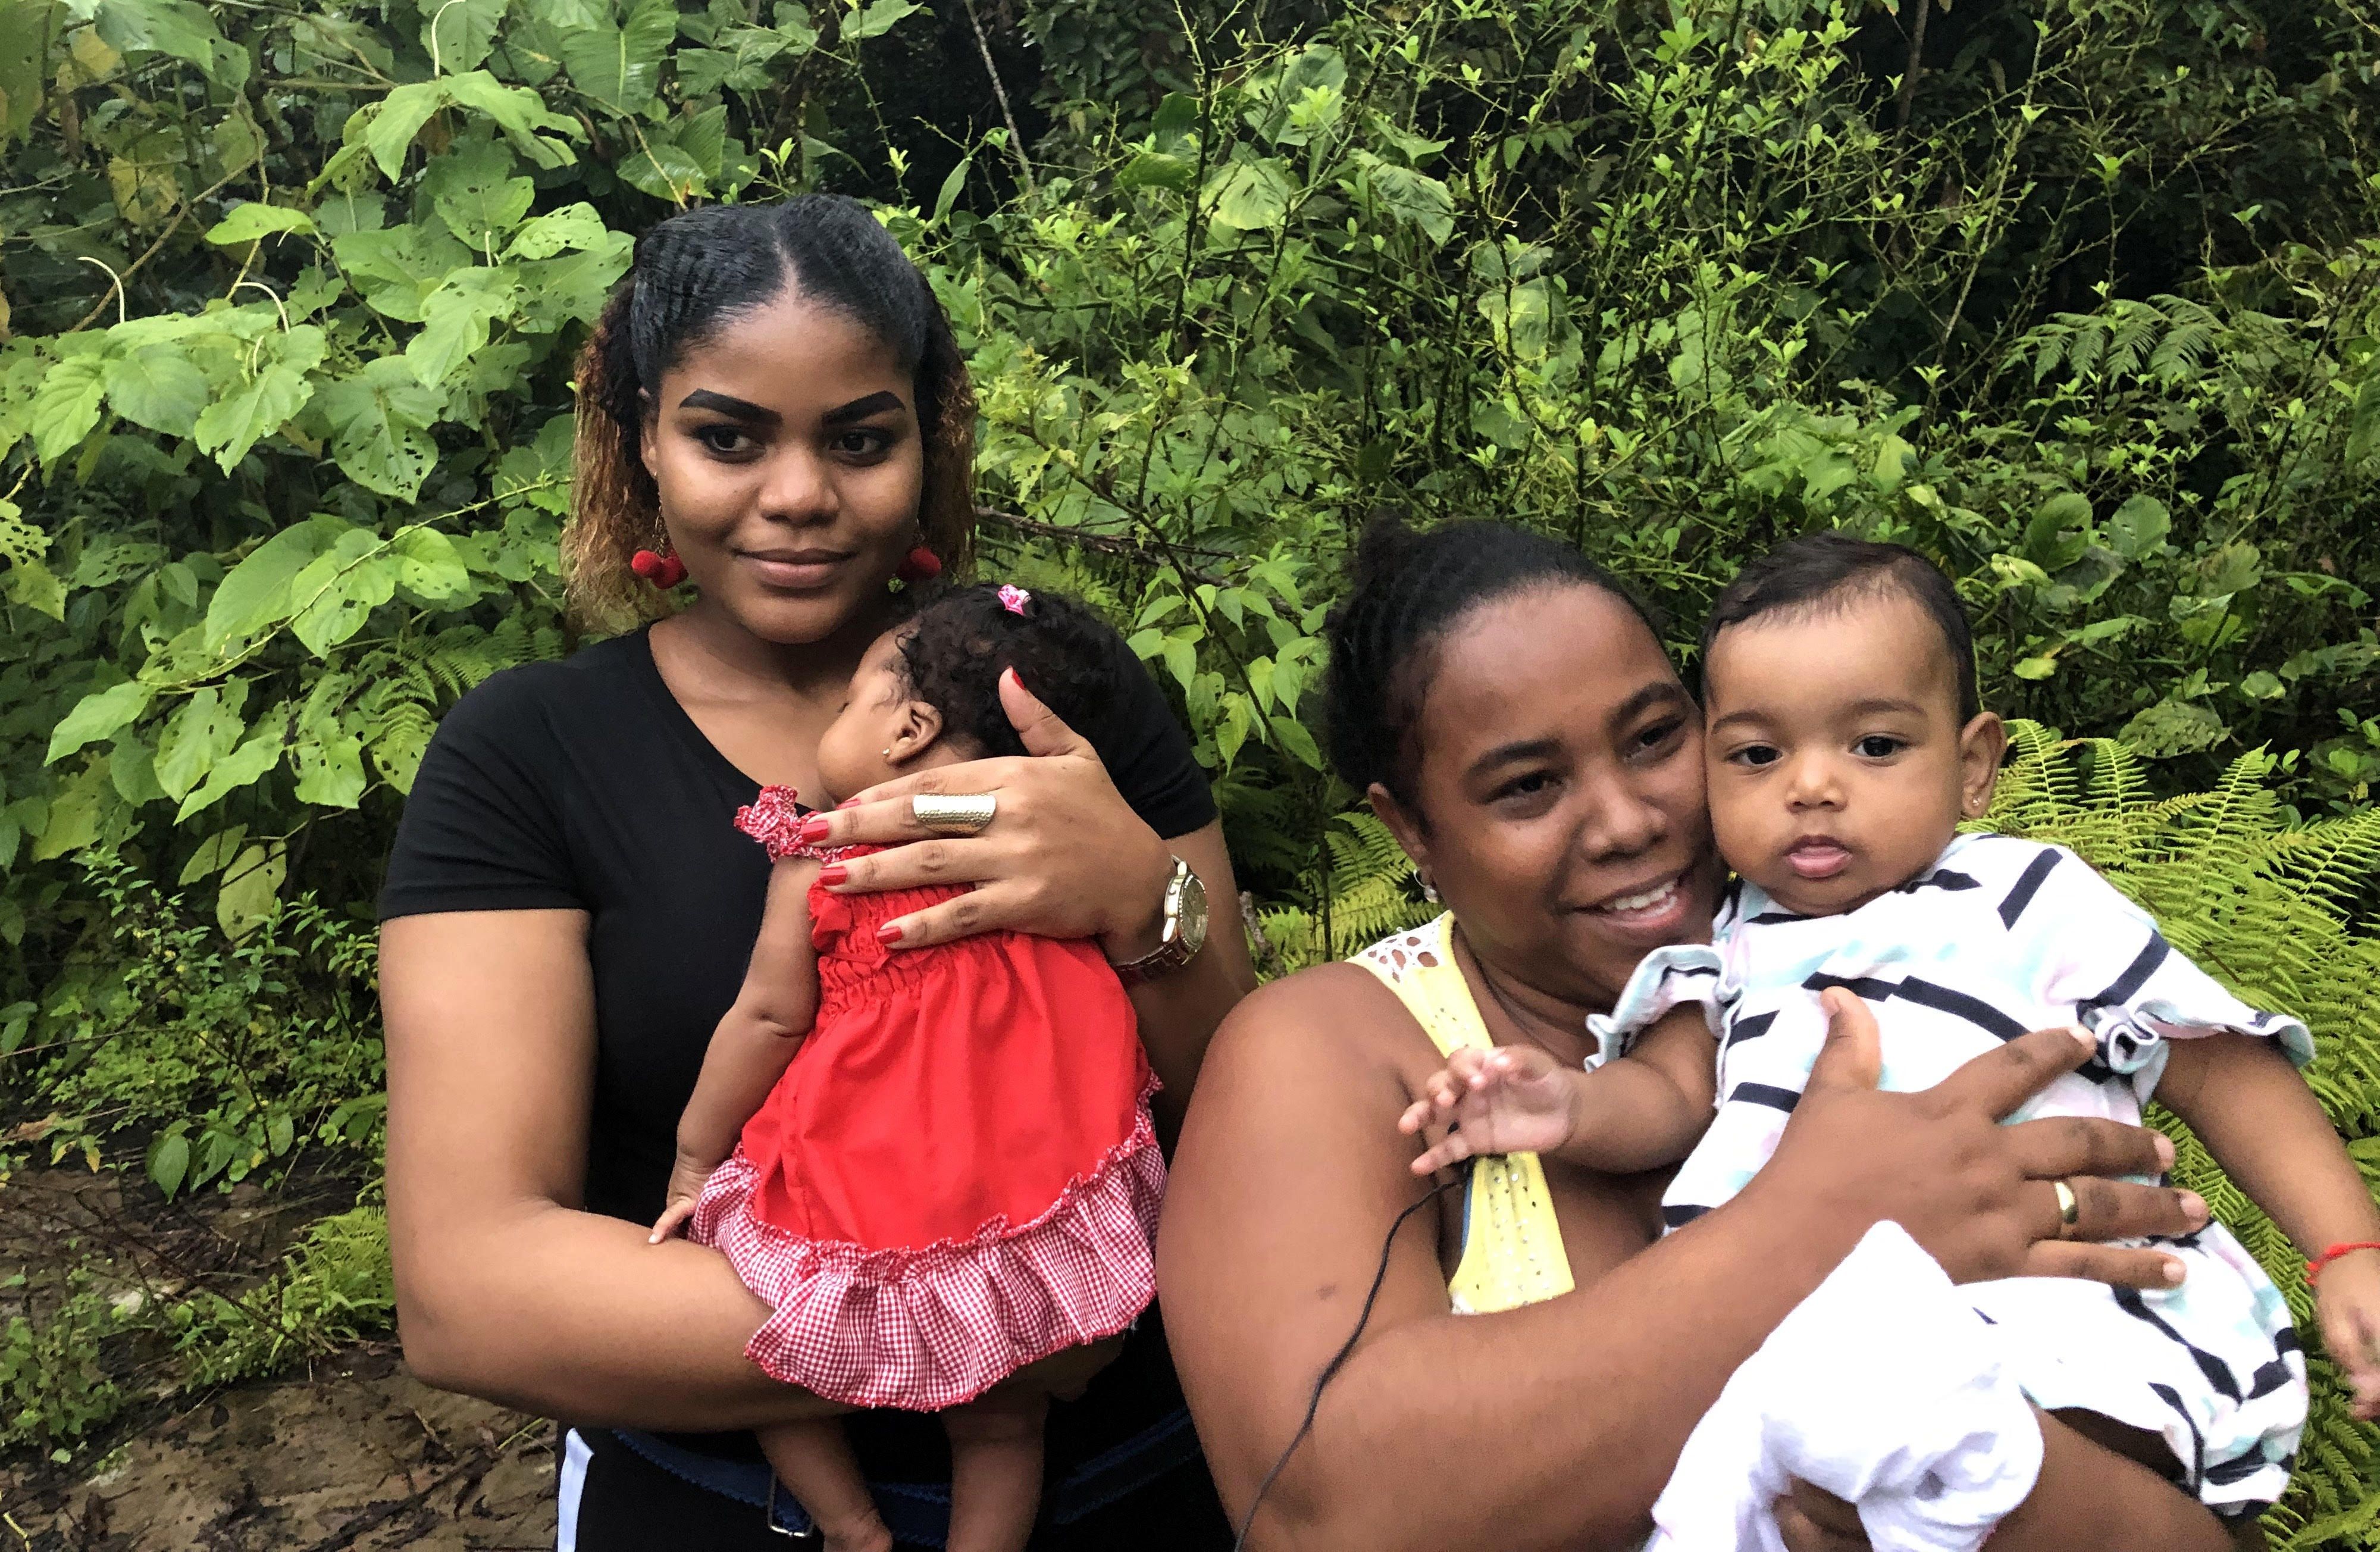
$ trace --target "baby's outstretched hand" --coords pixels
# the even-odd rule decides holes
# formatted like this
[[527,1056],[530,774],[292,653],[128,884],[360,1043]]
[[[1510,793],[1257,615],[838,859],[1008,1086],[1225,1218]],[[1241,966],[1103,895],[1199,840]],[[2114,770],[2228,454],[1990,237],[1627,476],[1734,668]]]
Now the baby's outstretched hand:
[[1400,1117],[1399,1131],[1413,1136],[1434,1125],[1450,1128],[1443,1139],[1413,1160],[1414,1173],[1423,1176],[1477,1155],[1551,1151],[1570,1143],[1575,1129],[1573,1085],[1585,1074],[1564,1067],[1542,1050],[1525,1047],[1456,1050],[1443,1069],[1425,1082],[1423,1096]]
[[2380,1419],[2380,1249],[2350,1252],[2325,1267],[2315,1283],[2317,1309],[2325,1348],[2351,1387],[2351,1410],[2363,1420]]

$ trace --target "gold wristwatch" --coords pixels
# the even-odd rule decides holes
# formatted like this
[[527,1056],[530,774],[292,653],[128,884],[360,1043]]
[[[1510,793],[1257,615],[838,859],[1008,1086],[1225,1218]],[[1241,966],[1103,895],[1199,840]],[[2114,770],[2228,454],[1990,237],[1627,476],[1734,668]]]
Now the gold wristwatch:
[[1163,899],[1164,918],[1160,946],[1143,956],[1111,965],[1123,984],[1128,988],[1172,972],[1187,964],[1201,951],[1208,929],[1208,904],[1203,882],[1190,866],[1177,857]]

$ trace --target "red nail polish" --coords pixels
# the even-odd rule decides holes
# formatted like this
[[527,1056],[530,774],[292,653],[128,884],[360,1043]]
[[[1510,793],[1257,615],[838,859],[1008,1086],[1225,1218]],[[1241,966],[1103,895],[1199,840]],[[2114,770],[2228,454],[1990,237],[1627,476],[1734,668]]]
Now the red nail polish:
[[846,809],[858,806],[860,800],[855,797],[844,800],[836,806],[838,810]]
[[832,886],[844,882],[848,876],[847,867],[840,864],[830,864],[821,868],[817,881],[821,885]]
[[898,922],[884,924],[878,928],[877,937],[880,943],[889,944],[899,941],[903,935],[903,928]]
[[831,827],[829,821],[822,817],[813,816],[803,820],[797,834],[797,840],[803,843],[814,843],[826,838]]

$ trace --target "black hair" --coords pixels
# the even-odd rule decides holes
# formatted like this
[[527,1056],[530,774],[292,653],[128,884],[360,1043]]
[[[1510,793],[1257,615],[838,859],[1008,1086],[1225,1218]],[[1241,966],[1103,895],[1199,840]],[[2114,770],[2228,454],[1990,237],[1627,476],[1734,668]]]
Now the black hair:
[[1961,726],[1980,712],[1971,625],[1950,580],[1938,565],[1918,552],[1902,545],[1867,540],[1832,530],[1820,530],[1793,539],[1745,565],[1716,599],[1704,629],[1702,646],[1706,675],[1711,646],[1722,630],[1778,612],[1816,613],[1858,597],[1900,595],[1917,604],[1939,632],[1951,659]]
[[923,540],[949,567],[963,565],[972,545],[974,402],[965,366],[944,310],[924,274],[864,205],[839,196],[807,194],[773,203],[707,206],[674,215],[643,233],[629,271],[615,286],[579,359],[576,512],[563,558],[574,604],[585,620],[614,624],[655,611],[657,596],[626,569],[637,548],[664,548],[657,491],[638,455],[642,428],[663,376],[691,350],[716,337],[736,319],[792,293],[849,317],[885,343],[912,379],[914,406],[926,454],[926,479],[918,516]]
[[981,756],[1020,755],[1026,752],[1001,703],[998,687],[1002,671],[1014,668],[1023,685],[1070,726],[1104,750],[1105,726],[1124,699],[1122,674],[1134,657],[1117,631],[1088,607],[1069,597],[1038,590],[1026,595],[1018,610],[1009,609],[1000,587],[979,585],[951,588],[928,600],[901,628],[898,669],[910,693],[941,713],[944,735],[960,739]]
[[1369,522],[1359,541],[1350,588],[1326,621],[1330,656],[1324,694],[1330,758],[1341,778],[1360,793],[1377,782],[1409,806],[1413,803],[1411,731],[1436,668],[1437,651],[1450,629],[1471,611],[1522,591],[1556,587],[1590,587],[1622,601],[1658,640],[1659,633],[1645,607],[1613,576],[1570,545],[1508,523],[1465,519],[1420,532],[1391,516]]

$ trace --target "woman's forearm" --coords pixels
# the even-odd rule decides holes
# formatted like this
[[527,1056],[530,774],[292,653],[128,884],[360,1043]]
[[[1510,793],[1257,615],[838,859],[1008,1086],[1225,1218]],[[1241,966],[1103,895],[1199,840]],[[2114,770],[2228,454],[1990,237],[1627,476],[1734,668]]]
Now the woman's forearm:
[[1172,854],[1188,863],[1205,886],[1210,905],[1210,929],[1202,951],[1183,969],[1134,987],[1131,994],[1139,1023],[1141,1038],[1161,1088],[1155,1106],[1160,1128],[1169,1137],[1176,1132],[1215,1030],[1256,982],[1229,857],[1218,823],[1165,842]]
[[[1495,1505],[1497,1546],[1513,1550],[1633,1546],[1690,1432],[1736,1367],[1854,1244],[1864,1227],[1849,1215],[1828,1226],[1815,1213],[1772,1218],[1741,1208],[1742,1197],[1573,1294],[1493,1316],[1450,1316],[1406,1323],[1366,1341],[1328,1388],[1312,1433],[1267,1501],[1267,1549],[1362,1547],[1427,1552],[1476,1539],[1482,1505]],[[1471,1441],[1451,1461],[1450,1441]]]
[[843,1407],[772,1379],[742,1356],[743,1346],[770,1313],[717,1252],[677,1240],[651,1246],[638,1226],[546,1203],[524,1203],[518,1211],[475,1229],[440,1234],[434,1256],[399,1252],[399,1328],[408,1364],[425,1383],[582,1425],[695,1431],[742,1428],[832,1414]]

